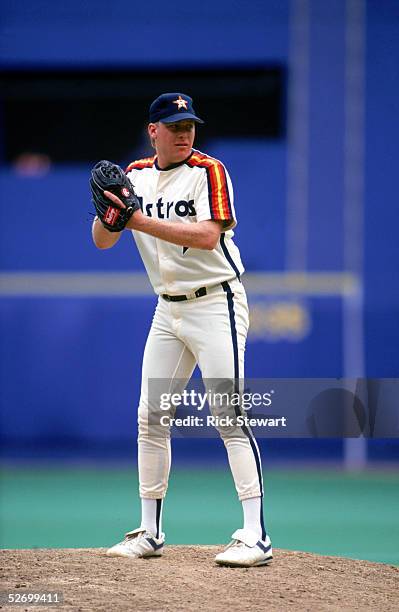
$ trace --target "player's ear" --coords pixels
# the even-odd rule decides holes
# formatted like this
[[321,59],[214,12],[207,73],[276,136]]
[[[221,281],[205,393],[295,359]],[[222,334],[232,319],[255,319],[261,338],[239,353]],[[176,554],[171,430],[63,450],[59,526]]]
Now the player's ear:
[[157,123],[149,123],[148,126],[148,133],[150,137],[150,138],[154,138],[156,136],[157,130]]
[[152,147],[155,148],[155,141],[157,133],[157,123],[149,123],[148,126],[148,132]]

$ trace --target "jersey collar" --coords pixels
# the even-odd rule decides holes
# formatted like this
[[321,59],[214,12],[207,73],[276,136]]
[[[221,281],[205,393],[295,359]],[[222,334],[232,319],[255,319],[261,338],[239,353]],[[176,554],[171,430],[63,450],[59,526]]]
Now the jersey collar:
[[173,164],[170,165],[164,168],[160,168],[158,164],[157,156],[156,155],[155,160],[154,164],[157,170],[162,171],[168,171],[174,169],[183,165],[187,163],[187,162],[191,157],[194,153],[193,149],[190,154],[187,158],[180,162]]

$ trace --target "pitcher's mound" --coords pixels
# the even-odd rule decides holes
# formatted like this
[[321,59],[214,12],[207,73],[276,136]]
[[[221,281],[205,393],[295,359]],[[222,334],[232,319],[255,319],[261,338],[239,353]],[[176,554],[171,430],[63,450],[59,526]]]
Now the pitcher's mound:
[[[0,550],[2,589],[17,592],[58,591],[63,593],[64,603],[60,610],[117,612],[136,611],[170,612],[183,611],[208,612],[310,610],[320,612],[329,610],[374,610],[399,611],[399,568],[383,564],[283,550],[274,550],[274,560],[271,565],[250,569],[221,567],[214,565],[214,555],[223,547],[209,546],[167,546],[162,558],[140,559],[109,558],[105,556],[105,549],[58,549]],[[44,608],[36,606],[28,609],[38,612]]]

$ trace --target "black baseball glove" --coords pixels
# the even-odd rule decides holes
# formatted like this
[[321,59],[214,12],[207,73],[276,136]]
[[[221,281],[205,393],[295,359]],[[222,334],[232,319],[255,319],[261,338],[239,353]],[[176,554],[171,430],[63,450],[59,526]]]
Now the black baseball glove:
[[[103,160],[95,165],[91,172],[90,184],[92,195],[92,200],[99,218],[105,228],[111,232],[121,232],[126,226],[133,213],[140,208],[140,204],[132,184],[123,170],[117,165],[109,161]],[[122,201],[126,208],[120,207],[106,196],[104,194],[105,190],[114,194]]]

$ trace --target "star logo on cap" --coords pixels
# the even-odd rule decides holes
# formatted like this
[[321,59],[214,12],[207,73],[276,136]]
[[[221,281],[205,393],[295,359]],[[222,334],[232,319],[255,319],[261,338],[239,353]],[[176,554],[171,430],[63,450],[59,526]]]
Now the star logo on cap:
[[183,109],[187,110],[187,107],[188,101],[185,100],[179,95],[178,99],[174,100],[173,103],[177,105],[178,110]]

